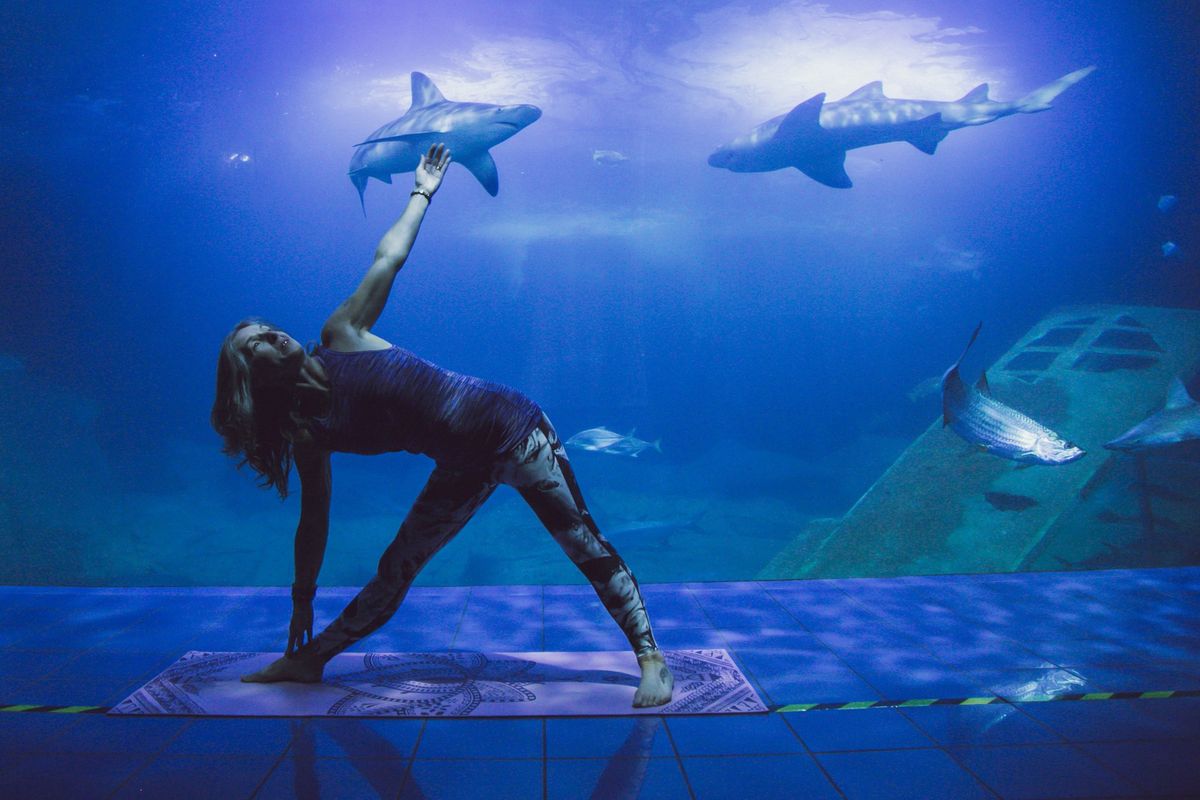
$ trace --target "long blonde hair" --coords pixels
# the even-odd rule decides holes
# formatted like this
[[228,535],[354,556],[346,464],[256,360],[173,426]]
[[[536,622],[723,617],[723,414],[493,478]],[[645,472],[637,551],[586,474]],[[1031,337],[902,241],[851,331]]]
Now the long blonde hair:
[[235,334],[249,325],[263,325],[276,330],[271,323],[255,316],[240,321],[224,339],[218,356],[215,397],[210,418],[213,427],[223,440],[222,452],[238,460],[238,468],[248,464],[261,478],[258,484],[261,488],[273,487],[282,499],[288,496],[288,481],[293,459],[293,442],[302,431],[300,422],[293,410],[289,388],[254,378],[249,361],[234,343]]

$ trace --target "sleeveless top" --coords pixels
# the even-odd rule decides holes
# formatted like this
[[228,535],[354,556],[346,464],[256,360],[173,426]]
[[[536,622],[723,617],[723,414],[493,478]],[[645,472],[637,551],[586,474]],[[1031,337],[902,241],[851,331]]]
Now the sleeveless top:
[[455,468],[488,465],[524,440],[535,428],[542,415],[540,407],[520,392],[499,384],[443,369],[398,346],[375,351],[341,352],[319,346],[312,352],[323,364],[331,385],[329,413],[311,420],[308,427],[316,444],[326,450],[363,454],[404,451],[431,456],[439,465]]

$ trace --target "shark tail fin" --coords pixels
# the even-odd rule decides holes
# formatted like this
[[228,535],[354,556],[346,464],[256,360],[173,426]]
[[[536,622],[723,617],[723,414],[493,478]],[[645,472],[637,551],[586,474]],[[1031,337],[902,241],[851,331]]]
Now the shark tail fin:
[[651,445],[654,449],[660,453],[662,453],[661,443],[662,439],[660,438],[651,443]]
[[363,173],[352,173],[350,176],[351,180],[358,192],[364,217],[366,216],[365,207],[365,190],[369,177]]
[[1032,113],[1047,110],[1051,107],[1050,102],[1065,90],[1081,80],[1095,70],[1095,66],[1089,66],[1075,71],[1037,89],[1018,100],[1015,104],[1021,113]]

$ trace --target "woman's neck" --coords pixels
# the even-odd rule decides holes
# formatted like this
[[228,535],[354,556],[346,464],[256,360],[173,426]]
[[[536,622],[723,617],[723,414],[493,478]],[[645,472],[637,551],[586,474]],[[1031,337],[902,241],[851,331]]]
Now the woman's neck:
[[305,416],[321,415],[328,410],[330,385],[327,374],[321,362],[311,356],[307,356],[298,373],[292,392],[293,402],[297,411]]

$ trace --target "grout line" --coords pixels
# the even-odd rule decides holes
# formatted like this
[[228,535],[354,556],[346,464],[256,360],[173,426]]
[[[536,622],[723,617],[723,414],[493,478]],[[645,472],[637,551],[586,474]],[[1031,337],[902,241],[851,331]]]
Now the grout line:
[[661,724],[667,735],[677,765],[683,778],[690,800],[696,800],[696,795],[692,785],[674,737],[672,733],[666,717],[660,716],[659,719]]

